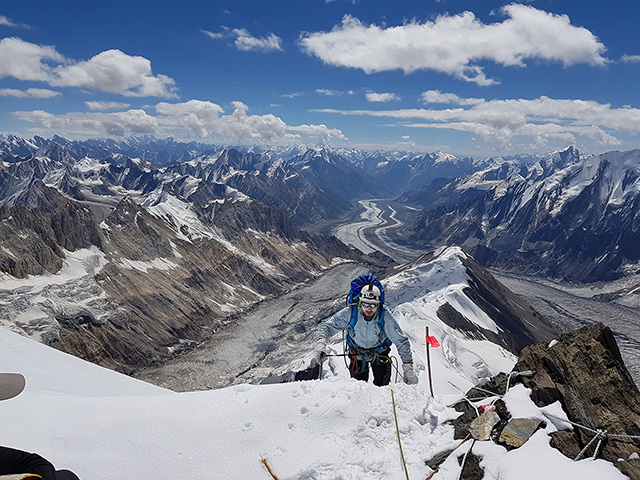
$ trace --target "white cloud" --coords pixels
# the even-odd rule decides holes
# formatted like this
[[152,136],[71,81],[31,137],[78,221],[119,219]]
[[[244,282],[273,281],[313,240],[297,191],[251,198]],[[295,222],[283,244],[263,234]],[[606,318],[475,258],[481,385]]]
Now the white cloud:
[[221,106],[209,101],[192,100],[182,103],[174,103],[160,102],[155,106],[156,116],[141,110],[132,110],[111,113],[97,112],[82,113],[78,112],[59,115],[49,113],[42,110],[15,112],[14,117],[37,124],[58,134],[90,136],[102,135],[115,136],[125,136],[136,133],[143,133],[161,137],[168,136],[232,144],[255,144],[270,145],[289,144],[310,141],[325,143],[331,140],[347,140],[340,130],[328,128],[324,125],[311,125],[289,126],[280,118],[271,114],[263,115],[249,115],[247,105],[241,102],[232,102],[232,112],[227,114]]
[[327,64],[351,68],[361,69],[367,73],[373,73],[398,69],[410,73],[420,70],[430,70],[452,75],[459,79],[483,85],[494,85],[498,80],[487,78],[479,61],[490,61],[505,66],[525,66],[528,59],[536,59],[559,62],[565,65],[584,63],[592,65],[603,65],[608,62],[602,55],[606,48],[589,30],[571,25],[569,18],[564,15],[556,15],[525,5],[511,4],[502,8],[501,12],[508,17],[500,23],[484,24],[471,12],[467,11],[457,15],[441,15],[434,20],[421,23],[414,21],[400,26],[388,27],[364,24],[356,18],[347,15],[331,32],[307,33],[300,38],[301,48],[310,55],[315,55]]
[[334,141],[346,141],[348,140],[339,129],[330,128],[325,125],[300,125],[302,126],[287,127],[291,131],[306,135],[306,136],[317,139],[318,143],[324,144],[328,144]]
[[316,93],[327,96],[340,96],[344,93],[339,91],[327,89],[316,89]]
[[355,93],[354,91],[350,90],[345,92],[345,91],[334,90],[328,89],[316,89],[315,92],[321,95],[328,96],[337,96],[350,95],[354,95]]
[[400,100],[400,97],[393,93],[378,93],[370,92],[366,93],[366,97],[367,101],[372,102],[386,103],[387,102]]
[[0,15],[0,26],[3,26],[15,28],[27,28],[27,29],[31,28],[27,24],[17,23],[13,21],[7,17],[3,15]]
[[97,111],[112,110],[121,109],[125,109],[131,106],[129,105],[131,104],[120,102],[93,101],[86,101],[85,103],[91,111]]
[[258,38],[253,36],[245,29],[233,29],[232,32],[236,37],[234,44],[239,50],[248,51],[263,51],[267,52],[272,51],[282,51],[281,40],[279,37],[272,33],[266,37]]
[[160,136],[164,133],[156,118],[149,115],[143,110],[130,110],[125,112],[105,113],[71,113],[56,115],[40,110],[33,111],[13,112],[16,118],[38,124],[49,130],[73,136],[77,134],[88,135],[124,136],[134,134],[146,134]]
[[0,25],[5,26],[13,27],[17,25],[15,24],[8,18],[6,16],[0,15]]
[[640,63],[640,55],[624,55],[621,57],[621,61],[627,63]]
[[565,99],[553,99],[543,96],[533,100],[521,99],[497,100],[465,99],[452,94],[438,92],[436,98],[460,105],[454,108],[436,109],[366,110],[339,110],[325,109],[316,111],[345,115],[369,116],[382,118],[386,117],[403,120],[401,126],[415,128],[448,129],[470,132],[480,137],[494,149],[500,150],[508,147],[514,138],[525,138],[539,146],[558,139],[574,144],[578,137],[584,137],[603,145],[616,145],[621,142],[616,136],[623,133],[632,134],[640,134],[640,109],[632,108],[613,108],[609,105],[592,101]]
[[104,92],[117,93],[125,96],[140,97],[150,96],[171,98],[176,96],[175,80],[163,75],[152,75],[151,63],[148,59],[138,56],[130,56],[117,49],[113,49],[102,52],[89,60],[70,65],[61,65],[55,68],[53,77],[49,82],[55,86],[88,87]]
[[47,89],[31,88],[24,90],[5,88],[0,90],[0,96],[6,96],[20,98],[37,98],[42,99],[53,98],[62,94],[59,92]]
[[23,41],[22,39],[14,37],[8,37],[0,40],[0,78],[7,77],[11,77],[25,81],[38,81],[49,82],[52,76],[52,68],[46,61],[59,63],[65,61],[64,57],[56,51],[54,47],[50,46],[43,46]]
[[200,29],[202,32],[210,38],[213,39],[219,39],[224,38],[224,34],[220,33],[216,33],[202,29]]
[[281,38],[272,33],[265,37],[256,37],[250,34],[248,30],[243,28],[235,29],[231,29],[227,27],[223,27],[224,33],[216,33],[201,29],[202,32],[212,39],[234,38],[234,46],[238,49],[244,51],[259,51],[264,52],[283,51]]
[[182,129],[201,139],[207,139],[215,134],[226,135],[223,133],[219,133],[216,129],[220,124],[220,116],[224,113],[224,109],[213,102],[196,100],[191,100],[185,103],[170,103],[162,102],[156,105],[156,112],[162,116],[158,119],[167,127],[173,129]]
[[454,104],[463,105],[471,105],[480,103],[484,102],[484,99],[470,98],[462,98],[455,94],[451,93],[444,93],[439,90],[429,90],[422,93],[422,100],[426,103]]
[[87,61],[73,62],[56,51],[55,47],[36,45],[15,37],[9,37],[0,41],[0,77],[11,77],[25,81],[41,81],[57,87],[75,87],[90,88],[100,91],[138,97],[147,96],[170,98],[176,97],[175,80],[163,75],[153,75],[151,68],[151,63],[148,59],[138,56],[130,56],[118,50],[106,50]]

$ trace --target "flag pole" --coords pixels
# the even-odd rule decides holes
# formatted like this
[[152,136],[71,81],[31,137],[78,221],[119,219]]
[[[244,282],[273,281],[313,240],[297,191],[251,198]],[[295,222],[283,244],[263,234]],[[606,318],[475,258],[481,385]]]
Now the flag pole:
[[430,359],[429,344],[429,328],[430,327],[426,326],[426,338],[425,336],[426,344],[426,352],[427,366],[429,382],[430,394],[431,392],[431,397],[434,397],[432,382],[431,367]]

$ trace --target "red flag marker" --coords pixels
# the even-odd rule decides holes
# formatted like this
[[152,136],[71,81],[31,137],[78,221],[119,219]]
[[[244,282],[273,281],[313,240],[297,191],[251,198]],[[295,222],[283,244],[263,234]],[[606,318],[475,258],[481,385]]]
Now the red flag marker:
[[430,346],[435,348],[440,346],[440,344],[437,339],[433,336],[426,336],[426,340],[429,344]]
[[426,330],[426,345],[425,343],[426,351],[427,369],[429,377],[429,386],[432,399],[434,397],[432,381],[431,369],[431,365],[429,351],[429,345],[431,345],[430,339],[437,341],[435,338],[429,335],[429,328],[427,325]]

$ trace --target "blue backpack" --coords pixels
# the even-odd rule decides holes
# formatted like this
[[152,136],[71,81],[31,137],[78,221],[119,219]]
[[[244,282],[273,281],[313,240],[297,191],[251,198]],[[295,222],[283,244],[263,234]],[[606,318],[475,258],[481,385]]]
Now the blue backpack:
[[386,335],[384,331],[384,315],[385,311],[384,302],[385,294],[384,287],[374,275],[369,274],[365,274],[359,276],[352,281],[350,290],[347,296],[347,306],[351,306],[351,312],[350,321],[347,330],[346,342],[349,349],[360,349],[353,339],[354,329],[358,319],[358,313],[360,292],[365,285],[375,285],[380,291],[381,295],[379,309],[378,323],[381,333],[380,332],[379,344],[376,348],[376,353],[380,353],[384,349],[392,345],[392,343]]

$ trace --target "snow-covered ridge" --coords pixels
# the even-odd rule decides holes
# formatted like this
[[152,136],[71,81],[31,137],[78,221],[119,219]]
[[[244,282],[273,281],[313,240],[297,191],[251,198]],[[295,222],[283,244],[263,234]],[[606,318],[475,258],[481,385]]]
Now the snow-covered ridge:
[[[385,388],[349,379],[342,357],[330,357],[321,380],[268,385],[239,385],[218,390],[176,394],[87,363],[17,335],[0,329],[0,371],[20,372],[27,378],[27,387],[20,396],[3,402],[5,445],[43,454],[59,468],[71,468],[83,479],[203,477],[230,480],[269,478],[261,459],[266,459],[278,478],[326,480],[341,478],[359,480],[376,478],[405,479],[398,442],[400,438],[409,479],[422,479],[434,472],[424,463],[439,453],[458,447],[460,441],[453,438],[453,427],[444,423],[459,416],[451,406],[480,376],[511,370],[515,358],[489,341],[475,341],[439,323],[429,296],[453,283],[466,281],[460,274],[459,251],[452,249],[443,252],[430,269],[418,266],[387,279],[388,297],[403,328],[409,335],[420,384],[412,387],[395,381]],[[505,480],[583,480],[587,478],[620,480],[624,478],[613,465],[602,460],[587,459],[575,462],[549,447],[548,433],[564,427],[549,422],[523,446],[511,452],[492,442],[474,442],[474,454],[482,455],[486,478]],[[541,410],[532,403],[526,389],[517,384],[503,398],[510,412],[519,417],[546,420],[543,411],[566,419],[558,403]],[[441,465],[435,479],[457,480],[460,469],[457,458],[469,448],[469,441]],[[430,349],[434,397],[429,392],[424,332],[427,325],[443,346]]]

